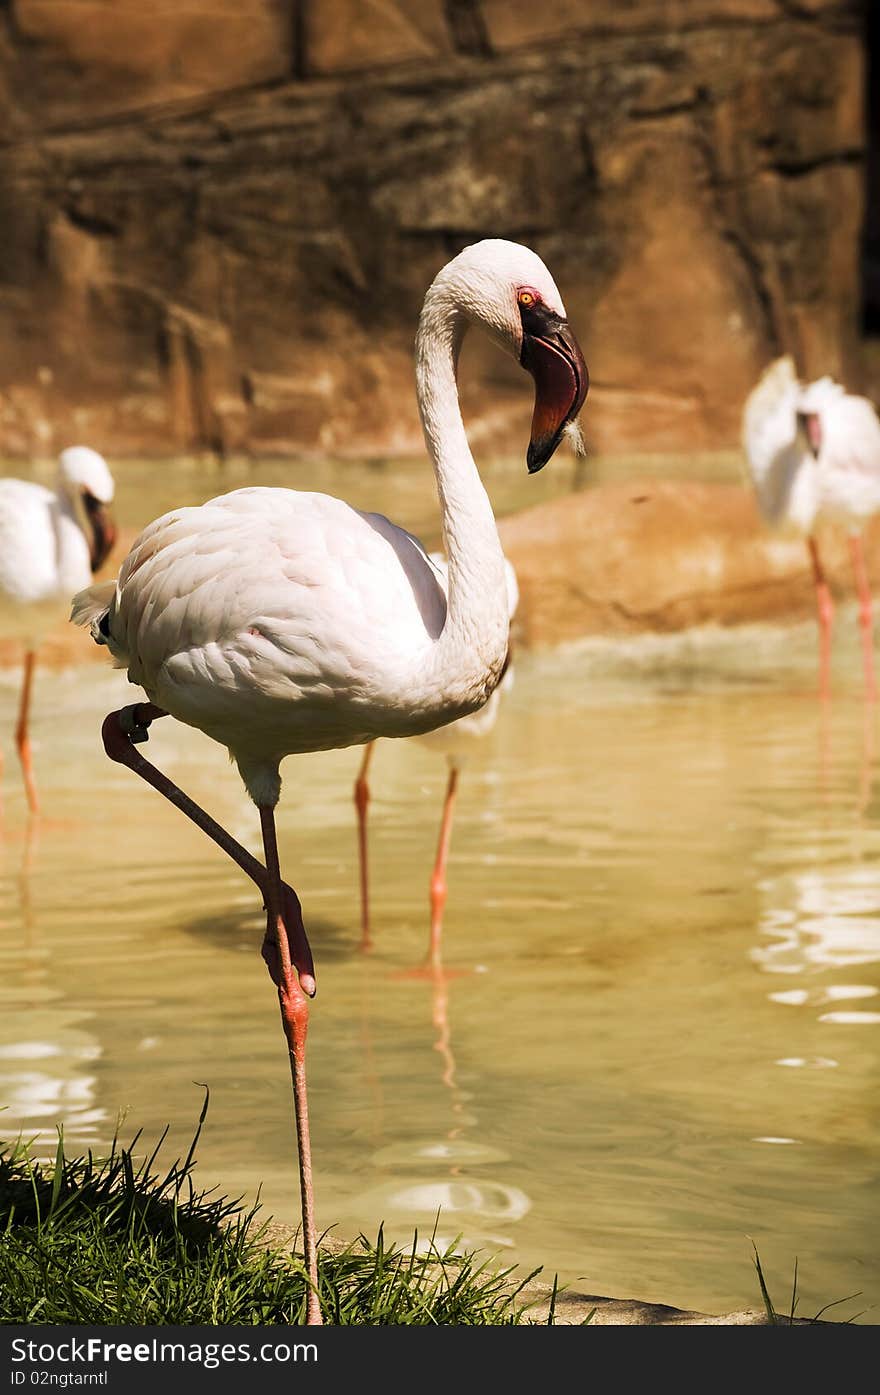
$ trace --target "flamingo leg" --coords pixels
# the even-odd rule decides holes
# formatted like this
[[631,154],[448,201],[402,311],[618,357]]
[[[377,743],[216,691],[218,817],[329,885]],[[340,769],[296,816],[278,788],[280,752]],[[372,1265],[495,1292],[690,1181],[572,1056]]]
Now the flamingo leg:
[[308,1021],[308,1000],[316,991],[313,961],[296,892],[280,879],[273,808],[259,807],[267,863],[265,867],[178,787],[135,749],[134,744],[147,740],[150,722],[167,714],[154,704],[138,704],[109,714],[101,728],[106,755],[130,768],[184,813],[237,863],[262,891],[267,915],[267,932],[262,953],[278,991],[283,1027],[290,1057],[297,1127],[306,1268],[310,1286],[307,1302],[307,1324],[317,1325],[322,1322],[317,1291],[317,1258],[305,1070],[305,1044]]
[[872,600],[865,562],[861,537],[857,534],[850,536],[850,547],[859,601],[859,617],[862,639],[865,691],[868,701],[876,701],[877,691],[874,668]]
[[807,540],[816,591],[817,610],[820,636],[819,656],[820,662],[819,692],[822,699],[827,700],[830,696],[830,662],[831,640],[834,610],[832,596],[822,564],[816,539],[811,536]]
[[318,1291],[317,1246],[305,1062],[306,1039],[309,1015],[309,998],[304,991],[290,957],[273,806],[259,806],[268,880],[266,890],[267,938],[277,951],[279,972],[273,976],[277,986],[283,1027],[288,1049],[294,1097],[299,1165],[305,1263],[309,1284],[307,1303],[307,1325],[322,1325],[322,1319]]
[[369,877],[368,854],[367,813],[370,796],[368,772],[376,742],[372,741],[365,745],[363,757],[354,788],[354,799],[358,820],[358,843],[362,938],[361,949],[367,952],[372,946],[369,910]]
[[452,826],[454,807],[458,784],[459,772],[455,765],[451,765],[448,779],[437,849],[430,887],[431,924],[428,963],[433,967],[439,967],[441,959],[441,942],[443,914],[447,898],[447,880],[446,873]]
[[39,803],[34,776],[29,733],[29,716],[35,660],[35,652],[29,649],[25,655],[19,712],[16,730],[16,741],[23,777],[28,805],[32,814],[39,814]]

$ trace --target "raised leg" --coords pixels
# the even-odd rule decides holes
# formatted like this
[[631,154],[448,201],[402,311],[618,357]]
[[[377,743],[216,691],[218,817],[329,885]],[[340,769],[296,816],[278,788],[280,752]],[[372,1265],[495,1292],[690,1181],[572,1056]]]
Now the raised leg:
[[[265,900],[268,881],[265,867],[198,805],[136,750],[133,744],[148,740],[148,726],[155,720],[168,714],[152,703],[133,705],[109,714],[102,725],[102,737],[105,751],[110,758],[129,767],[178,808],[234,860],[259,888]],[[316,988],[311,950],[304,930],[299,902],[293,889],[282,883],[285,918],[291,960],[299,975],[300,984],[307,996],[314,996]],[[264,955],[271,973],[276,968],[264,946]]]
[[261,890],[267,914],[267,933],[262,953],[279,993],[283,1028],[288,1045],[293,1083],[299,1153],[305,1259],[310,1288],[307,1304],[307,1323],[316,1325],[322,1322],[317,1291],[317,1253],[306,1093],[305,1044],[308,1019],[308,1001],[316,989],[311,951],[303,924],[300,903],[293,889],[280,880],[273,809],[259,808],[267,866],[261,864],[202,809],[135,749],[134,744],[147,740],[149,723],[167,713],[148,702],[110,713],[101,728],[105,750],[112,760],[127,765],[190,818],[244,870]]
[[39,814],[39,804],[34,777],[29,732],[29,715],[35,659],[35,652],[29,649],[25,655],[18,721],[16,729],[16,741],[23,777],[28,806],[32,814]]
[[822,565],[817,542],[812,536],[807,539],[812,566],[816,594],[819,629],[819,663],[820,667],[819,684],[820,697],[827,700],[830,696],[830,653],[834,608],[830,590]]
[[876,701],[877,693],[874,665],[873,642],[872,600],[860,534],[853,534],[850,538],[850,547],[859,603],[859,620],[862,637],[865,695],[868,701]]
[[354,788],[354,799],[358,820],[358,843],[362,938],[361,949],[367,952],[372,946],[369,910],[369,879],[368,856],[367,813],[370,796],[368,780],[368,772],[376,742],[370,742],[365,745],[363,757]]
[[431,966],[439,966],[441,959],[441,939],[443,914],[447,897],[447,884],[446,871],[459,773],[456,765],[451,765],[449,773],[437,850],[430,886],[431,923],[428,962]]

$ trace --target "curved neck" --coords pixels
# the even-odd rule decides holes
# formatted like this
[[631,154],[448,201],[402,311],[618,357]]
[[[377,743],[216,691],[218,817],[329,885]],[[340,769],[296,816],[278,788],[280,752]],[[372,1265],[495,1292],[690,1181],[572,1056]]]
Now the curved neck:
[[456,376],[458,355],[467,322],[449,295],[428,293],[421,316],[416,343],[416,371],[418,402],[428,451],[435,471],[442,518],[444,548],[448,561],[447,621],[436,645],[438,663],[454,655],[460,669],[467,654],[473,654],[476,670],[490,674],[490,691],[499,674],[507,652],[509,621],[504,559],[493,511],[472,456],[460,412]]
[[55,564],[60,586],[71,593],[89,584],[92,576],[90,562],[90,545],[84,528],[68,489],[61,483],[56,486],[54,507],[51,512],[56,549]]

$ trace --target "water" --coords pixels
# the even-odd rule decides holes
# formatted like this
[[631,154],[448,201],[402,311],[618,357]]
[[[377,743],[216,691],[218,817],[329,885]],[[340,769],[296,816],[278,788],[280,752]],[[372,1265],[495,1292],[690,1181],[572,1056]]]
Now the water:
[[[442,975],[415,974],[427,948],[427,889],[446,775],[444,760],[417,742],[381,742],[373,761],[371,819],[375,951],[360,953],[352,790],[358,750],[289,758],[278,823],[283,870],[301,893],[320,980],[308,1045],[319,1226],[406,1240],[434,1229],[594,1293],[718,1312],[761,1304],[750,1246],[755,1240],[774,1298],[786,1304],[797,1259],[801,1315],[861,1290],[832,1314],[874,1324],[879,1295],[876,1084],[880,1038],[880,836],[876,714],[860,702],[856,622],[843,609],[834,653],[835,701],[825,709],[815,699],[814,627],[761,628],[585,644],[554,653],[521,654],[496,726],[464,767],[453,838]],[[155,793],[102,755],[99,721],[135,692],[89,652],[82,662],[39,674],[34,713],[35,758],[46,817],[29,826],[13,757],[5,769],[6,823],[0,849],[0,1121],[7,1138],[22,1132],[48,1157],[62,1121],[70,1149],[105,1147],[117,1127],[152,1144],[169,1123],[168,1157],[186,1152],[207,1083],[212,1102],[198,1153],[202,1183],[263,1200],[266,1213],[293,1223],[298,1218],[289,1077],[273,991],[258,953],[264,918],[247,879]],[[222,749],[170,720],[156,724],[146,753],[258,854],[258,819]],[[0,669],[0,737],[10,758],[18,675]]]

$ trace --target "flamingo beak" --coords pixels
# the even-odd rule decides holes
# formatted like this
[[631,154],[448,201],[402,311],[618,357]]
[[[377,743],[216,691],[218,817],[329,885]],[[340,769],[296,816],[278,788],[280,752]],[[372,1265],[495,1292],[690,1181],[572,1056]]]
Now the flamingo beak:
[[587,396],[589,385],[589,373],[578,343],[567,321],[540,303],[520,309],[523,333],[520,363],[535,380],[535,400],[527,462],[529,473],[536,473],[549,461],[560,442],[566,426],[577,416]]
[[83,494],[83,503],[92,534],[90,553],[90,563],[93,574],[97,572],[109,556],[117,536],[116,525],[106,505],[84,489]]
[[821,421],[818,413],[798,413],[798,419],[804,433],[809,448],[814,458],[818,457],[822,441]]

